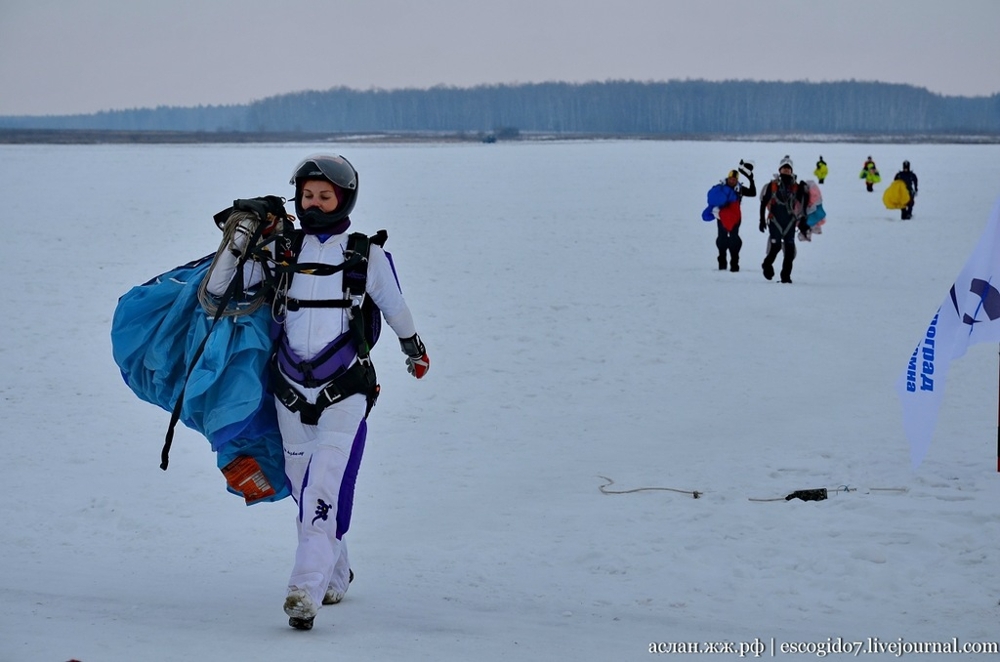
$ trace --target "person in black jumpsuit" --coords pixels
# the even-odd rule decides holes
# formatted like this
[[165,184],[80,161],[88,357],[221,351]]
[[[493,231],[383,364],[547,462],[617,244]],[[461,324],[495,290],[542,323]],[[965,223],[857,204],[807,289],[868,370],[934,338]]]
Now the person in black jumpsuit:
[[761,196],[759,232],[769,231],[768,252],[762,264],[763,276],[770,281],[775,276],[774,263],[779,252],[784,252],[780,275],[781,283],[792,283],[791,276],[793,262],[796,256],[795,235],[796,226],[807,238],[810,232],[805,213],[808,201],[807,184],[803,181],[796,182],[791,159],[786,155],[779,164],[779,173],[763,190]]
[[907,220],[912,218],[913,208],[918,189],[918,177],[910,170],[910,162],[907,160],[902,163],[902,170],[895,175],[895,180],[902,180],[906,185],[910,196],[910,200],[906,207],[901,210],[901,220]]

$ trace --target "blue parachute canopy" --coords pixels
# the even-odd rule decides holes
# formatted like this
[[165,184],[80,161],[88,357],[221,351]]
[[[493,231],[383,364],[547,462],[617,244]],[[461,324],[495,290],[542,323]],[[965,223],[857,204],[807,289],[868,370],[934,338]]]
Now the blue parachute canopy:
[[[228,491],[245,497],[248,503],[280,500],[290,494],[284,471],[282,443],[278,429],[273,397],[267,390],[267,369],[272,346],[270,312],[266,306],[246,315],[220,317],[213,329],[213,317],[203,309],[198,299],[198,288],[211,263],[212,255],[171,270],[135,287],[120,298],[112,322],[111,338],[114,358],[128,387],[141,399],[171,412],[183,390],[180,421],[205,436],[216,453],[220,470],[238,458],[254,458],[274,493],[257,499],[227,485]],[[203,352],[188,374],[191,362],[205,336],[209,335]]]

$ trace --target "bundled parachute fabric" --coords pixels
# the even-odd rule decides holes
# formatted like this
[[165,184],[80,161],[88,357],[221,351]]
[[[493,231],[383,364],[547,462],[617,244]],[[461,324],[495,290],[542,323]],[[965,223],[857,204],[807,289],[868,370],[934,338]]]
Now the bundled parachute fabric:
[[810,179],[807,183],[808,198],[806,211],[807,215],[807,223],[811,229],[825,223],[826,213],[823,207],[823,202],[821,189],[818,183]]
[[[207,314],[198,301],[198,289],[212,262],[212,255],[171,270],[135,287],[120,298],[113,318],[111,334],[114,359],[127,385],[139,398],[171,412],[183,392],[180,421],[208,438],[231,493],[243,496],[247,504],[279,500],[289,495],[273,398],[267,389],[267,368],[272,346],[270,310],[265,306],[249,314],[222,317],[213,325],[213,317]],[[194,366],[189,365],[208,334],[206,343]]]
[[741,206],[737,203],[730,203],[720,209],[719,214],[719,220],[722,225],[730,233],[741,220]]
[[727,231],[731,231],[737,222],[741,220],[741,216],[739,204],[739,197],[734,189],[722,182],[711,188],[707,194],[707,200],[708,206],[702,211],[702,219],[707,222],[717,219],[721,221]]
[[866,167],[862,169],[859,175],[859,179],[863,179],[872,184],[881,182],[880,172],[874,166],[870,168]]
[[821,181],[825,180],[828,175],[829,171],[828,165],[824,162],[820,161],[815,169],[813,174]]
[[910,203],[911,197],[905,182],[902,180],[894,180],[886,189],[883,195],[883,202],[886,208],[896,210],[905,208]]

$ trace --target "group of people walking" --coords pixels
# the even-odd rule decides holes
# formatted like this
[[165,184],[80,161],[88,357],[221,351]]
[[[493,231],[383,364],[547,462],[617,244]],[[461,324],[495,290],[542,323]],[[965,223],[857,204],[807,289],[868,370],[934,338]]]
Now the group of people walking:
[[[901,220],[911,219],[915,200],[918,190],[918,177],[911,169],[910,160],[903,160],[902,168],[895,176],[893,182],[900,181],[907,192],[904,197],[907,201],[898,207],[886,205],[888,207],[901,209]],[[881,178],[873,158],[869,154],[858,177],[864,180],[867,192],[874,192],[874,184],[881,182]]]
[[[819,234],[824,213],[820,207],[819,225],[811,217],[821,196],[819,185],[824,183],[829,173],[828,163],[820,155],[814,171],[815,181],[806,182],[796,176],[792,159],[787,154],[779,162],[778,171],[761,190],[759,212],[759,231],[768,234],[767,252],[761,266],[763,276],[769,281],[775,277],[775,263],[779,254],[783,254],[779,275],[780,283],[792,283],[791,273],[797,252],[795,243],[796,229],[800,240],[810,241],[813,233]],[[707,204],[701,218],[708,223],[715,219],[717,228],[718,270],[740,271],[740,253],[743,243],[739,233],[742,218],[741,205],[743,197],[756,197],[758,192],[754,177],[754,162],[749,160],[740,160],[738,168],[728,171],[727,176],[707,192]],[[912,218],[913,204],[917,193],[918,179],[906,160],[894,179],[903,182],[909,195],[908,203],[900,209],[903,220]],[[867,191],[872,192],[881,178],[874,160],[868,155],[859,177],[865,181]]]
[[[796,255],[795,238],[798,229],[806,239],[812,231],[807,222],[806,212],[808,205],[808,184],[796,179],[792,160],[786,155],[779,164],[778,172],[760,193],[759,228],[761,233],[768,232],[768,249],[761,267],[764,277],[771,281],[775,275],[774,265],[779,253],[784,253],[780,274],[780,282],[791,283],[792,266]],[[742,160],[739,168],[728,172],[726,179],[711,188],[708,194],[708,206],[701,215],[704,221],[716,220],[717,226],[718,269],[739,272],[739,257],[743,242],[739,234],[741,222],[741,204],[743,197],[757,197],[757,189],[753,172],[753,161]],[[741,174],[747,179],[746,186],[739,180]]]

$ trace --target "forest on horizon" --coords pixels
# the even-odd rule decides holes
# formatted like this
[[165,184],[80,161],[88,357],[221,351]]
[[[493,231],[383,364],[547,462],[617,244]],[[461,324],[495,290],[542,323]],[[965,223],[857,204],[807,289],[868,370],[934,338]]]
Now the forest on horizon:
[[937,135],[1000,136],[1000,94],[984,97],[948,97],[909,85],[853,81],[820,83],[735,81],[714,82],[696,81],[657,82],[613,81],[575,84],[558,82],[509,85],[486,85],[468,88],[438,87],[428,89],[364,90],[342,88],[282,94],[240,105],[154,108],[114,110],[82,115],[0,117],[0,130],[148,132],[203,132],[221,134],[284,134],[450,132],[480,135],[501,131],[514,136],[526,133],[678,137],[704,135],[727,136],[776,134]]

